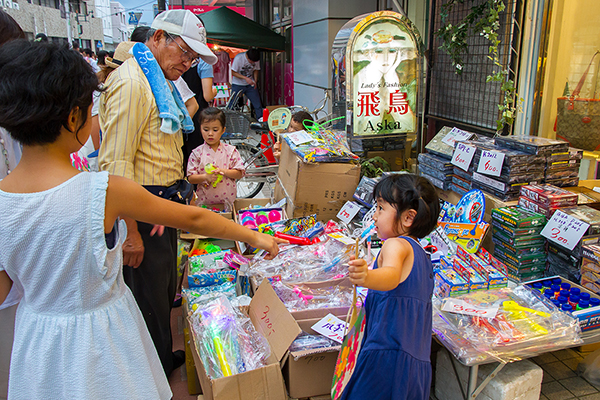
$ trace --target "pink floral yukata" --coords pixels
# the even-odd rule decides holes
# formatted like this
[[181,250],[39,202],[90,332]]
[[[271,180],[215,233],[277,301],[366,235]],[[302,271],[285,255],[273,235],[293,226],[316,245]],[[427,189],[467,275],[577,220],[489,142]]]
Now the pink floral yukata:
[[[243,163],[240,154],[234,146],[221,142],[217,150],[211,149],[209,145],[205,143],[194,149],[189,158],[187,169],[187,175],[201,174],[205,174],[204,165],[211,163],[221,169],[235,169],[244,171]],[[236,180],[223,176],[222,181],[218,183],[216,187],[206,183],[198,184],[196,193],[198,197],[197,205],[223,203],[228,202],[232,204],[236,198]]]

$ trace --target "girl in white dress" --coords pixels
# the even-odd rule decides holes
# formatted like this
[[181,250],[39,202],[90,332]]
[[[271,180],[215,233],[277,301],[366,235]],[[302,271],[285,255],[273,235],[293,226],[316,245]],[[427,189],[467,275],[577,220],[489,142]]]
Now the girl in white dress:
[[5,45],[0,50],[0,125],[24,146],[21,162],[0,184],[0,304],[4,300],[13,284],[23,289],[23,299],[18,307],[9,383],[8,399],[169,399],[172,395],[156,351],[134,298],[122,278],[122,244],[126,235],[125,224],[117,221],[119,216],[128,216],[138,221],[175,227],[212,237],[238,240],[266,250],[273,256],[278,252],[277,241],[272,237],[249,230],[205,209],[178,204],[155,196],[132,181],[105,173],[78,172],[71,164],[69,154],[78,151],[90,134],[90,107],[93,91],[98,89],[98,80],[80,54],[65,47],[19,40]]

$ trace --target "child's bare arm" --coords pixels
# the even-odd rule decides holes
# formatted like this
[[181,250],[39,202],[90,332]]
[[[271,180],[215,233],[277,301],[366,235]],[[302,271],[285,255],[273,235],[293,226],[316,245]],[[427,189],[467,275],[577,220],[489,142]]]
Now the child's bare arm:
[[110,175],[106,201],[105,232],[109,232],[117,216],[126,216],[142,222],[173,227],[210,237],[240,241],[248,243],[254,247],[260,248],[269,252],[271,258],[279,252],[277,244],[285,242],[264,234],[253,231],[206,209],[175,203],[153,195],[141,186],[134,182],[125,178]]
[[410,245],[403,239],[393,238],[386,241],[379,254],[378,268],[374,270],[368,270],[366,261],[361,259],[349,261],[349,266],[350,280],[354,284],[376,290],[387,291],[394,289],[401,283],[403,274],[403,266],[407,258],[411,255],[412,249]]
[[224,176],[231,179],[238,180],[242,178],[244,174],[244,171],[236,169],[221,169],[220,171],[222,174]]
[[217,179],[216,178],[216,174],[194,174],[188,176],[188,181],[193,184],[200,184],[206,182],[212,182]]
[[0,271],[0,305],[4,302],[10,291],[13,283],[5,271]]

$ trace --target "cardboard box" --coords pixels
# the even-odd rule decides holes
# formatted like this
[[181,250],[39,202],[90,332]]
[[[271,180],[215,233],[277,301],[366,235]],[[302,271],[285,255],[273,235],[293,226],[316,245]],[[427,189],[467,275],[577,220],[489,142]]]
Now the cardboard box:
[[275,201],[287,198],[286,210],[289,218],[294,218],[317,214],[317,220],[325,222],[335,218],[337,214],[346,201],[351,200],[360,179],[360,166],[348,163],[305,163],[292,151],[287,143],[283,140],[278,175],[278,181],[275,188]]
[[[283,367],[283,372],[286,385],[290,398],[302,398],[330,394],[334,371],[341,345],[337,345],[328,348],[291,352],[288,357]],[[314,335],[319,335],[310,328],[325,316],[330,313],[345,321],[350,307],[341,307],[339,308],[327,308],[301,311],[293,313],[296,320],[302,331]]]
[[[193,354],[190,345],[191,340],[189,326],[188,322],[186,318],[184,318],[184,326],[183,330],[184,334],[185,352],[185,360],[187,380],[188,392],[191,395],[201,394],[202,392],[198,376],[196,370]],[[187,310],[187,305],[184,304],[184,310]]]
[[[233,217],[236,223],[241,224],[238,217],[239,210],[245,209],[254,206],[265,206],[272,203],[271,199],[265,198],[254,198],[248,199],[242,198],[244,199],[235,199],[233,206]],[[236,242],[236,248],[238,253],[244,255],[248,255],[249,253],[247,250],[247,244],[242,242]],[[288,219],[285,209],[283,209],[283,219]]]
[[207,375],[198,353],[195,340],[191,340],[192,351],[205,400],[288,400],[279,361],[285,356],[290,345],[301,331],[297,323],[278,298],[268,281],[264,281],[256,292],[249,306],[249,316],[257,331],[264,335],[271,347],[271,354],[268,359],[268,365],[257,369],[226,377],[211,380]]

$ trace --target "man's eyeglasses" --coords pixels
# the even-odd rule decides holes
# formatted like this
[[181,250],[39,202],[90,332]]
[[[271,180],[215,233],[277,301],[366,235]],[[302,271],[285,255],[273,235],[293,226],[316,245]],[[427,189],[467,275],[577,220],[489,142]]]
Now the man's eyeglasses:
[[182,52],[181,57],[181,59],[185,62],[191,62],[192,65],[197,64],[199,61],[200,56],[196,57],[193,57],[190,53],[190,52],[186,50],[180,45],[179,44],[172,35],[165,31],[165,34],[174,42],[175,42]]

